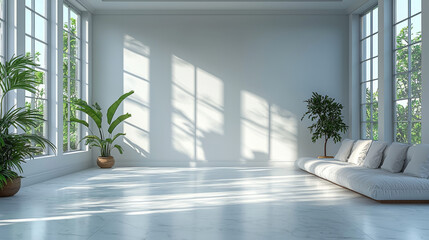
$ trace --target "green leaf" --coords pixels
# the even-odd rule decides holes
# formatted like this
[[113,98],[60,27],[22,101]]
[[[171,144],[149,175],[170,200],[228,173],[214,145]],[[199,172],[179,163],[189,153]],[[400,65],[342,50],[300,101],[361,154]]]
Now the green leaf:
[[89,123],[84,120],[78,119],[74,117],[71,117],[70,120],[70,122],[74,122],[79,123],[89,128]]
[[73,102],[78,106],[77,110],[81,111],[87,114],[96,124],[98,128],[101,128],[102,126],[102,116],[100,110],[97,109],[97,110],[90,106],[86,101],[79,99],[75,99]]
[[129,118],[130,116],[131,118],[131,114],[127,113],[125,114],[124,114],[120,116],[115,120],[112,122],[113,123],[109,126],[108,131],[111,135],[112,133],[117,126],[118,125],[123,121]]
[[124,100],[129,96],[133,94],[134,92],[135,91],[131,91],[129,92],[124,94],[116,101],[110,106],[107,112],[107,120],[108,124],[111,124],[113,118],[115,114],[117,109],[122,102]]
[[114,145],[114,148],[118,149],[119,153],[122,154],[123,154],[123,148],[119,145],[115,144],[117,145]]

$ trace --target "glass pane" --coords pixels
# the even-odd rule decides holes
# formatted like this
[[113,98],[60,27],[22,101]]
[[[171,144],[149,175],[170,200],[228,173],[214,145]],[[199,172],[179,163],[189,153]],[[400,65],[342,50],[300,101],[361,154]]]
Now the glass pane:
[[78,43],[79,43],[78,39],[75,37],[71,36],[70,39],[70,52],[71,56],[78,57],[79,57],[78,55],[79,51],[79,47]]
[[370,127],[370,123],[362,123],[361,128],[361,138],[364,139],[370,139],[370,133],[371,129]]
[[25,39],[25,48],[26,56],[31,56],[33,52],[32,45],[32,39],[30,37],[26,36]]
[[373,33],[378,32],[378,7],[377,7],[372,11],[373,13]]
[[35,15],[35,37],[43,41],[44,42],[46,42],[47,37],[47,33],[46,28],[47,30],[47,21],[38,15]]
[[364,62],[361,65],[362,70],[361,77],[362,77],[361,81],[364,82],[362,81],[367,81],[371,79],[371,61],[369,60]]
[[370,35],[371,31],[371,22],[370,18],[371,14],[369,13],[368,13],[361,17],[361,37],[363,38]]
[[362,83],[361,88],[361,95],[362,103],[370,103],[371,101],[371,83],[369,82],[364,82],[366,83]]
[[26,0],[25,3],[26,6],[30,8],[32,8],[32,0]]
[[395,38],[396,36],[395,43],[395,49],[400,48],[408,45],[408,21],[404,21],[395,26]]
[[373,39],[372,42],[373,42],[372,44],[373,48],[372,53],[372,57],[378,56],[378,34],[376,34],[371,38]]
[[400,21],[408,17],[408,0],[395,0],[395,23]]
[[70,98],[72,102],[73,99],[79,99],[81,97],[80,94],[80,81],[75,81],[71,80],[70,83],[70,90],[71,94]]
[[400,101],[396,101],[396,121],[407,121],[408,119],[408,100],[398,100]]
[[35,11],[41,15],[46,17],[47,16],[46,11],[47,13],[46,8],[46,0],[35,0]]
[[69,12],[69,8],[65,5],[63,5],[63,28],[66,30],[68,30]]
[[[64,96],[68,96],[69,90],[68,92],[68,87],[69,85],[67,76],[64,76],[63,79],[63,94]],[[68,101],[68,98],[65,99]]]
[[70,12],[70,32],[76,36],[78,36],[78,16],[72,9]]
[[400,123],[396,123],[396,135],[395,140],[396,142],[407,143],[408,141],[408,123],[406,122],[398,122]]
[[421,43],[418,43],[411,46],[411,55],[412,53],[411,60],[411,66],[413,70],[415,69],[419,69],[421,65],[421,49],[422,51]]
[[412,42],[417,42],[421,41],[421,32],[422,24],[421,14],[420,14],[412,18],[411,19],[411,36]]
[[422,140],[421,133],[421,123],[419,122],[415,122],[417,123],[412,123],[411,130],[411,143],[414,144],[421,144],[421,138]]
[[397,74],[398,73],[403,73],[408,71],[408,49],[407,47],[399,50],[397,50],[395,52],[396,63],[395,65]]
[[378,77],[378,57],[377,57],[373,59],[372,60],[372,64],[373,62],[372,68],[373,66],[372,70],[373,68],[372,73],[372,79],[377,79]]
[[373,123],[373,140],[379,140],[378,133],[378,123],[376,122],[377,123]]
[[69,76],[69,56],[67,54],[63,54],[63,75],[65,76]]
[[422,0],[411,0],[411,15],[414,15],[422,11]]
[[63,33],[63,53],[67,53],[70,54],[69,51],[69,32],[68,34],[65,30]]
[[378,80],[374,80],[372,83],[373,87],[372,85],[372,92],[373,100],[374,102],[378,102]]
[[361,49],[362,53],[361,53],[362,55],[362,59],[360,60],[365,60],[371,57],[371,38],[368,38],[364,40],[363,39]]
[[70,59],[70,78],[72,79],[76,79],[76,59],[72,57]]
[[376,102],[372,104],[372,117],[371,121],[374,122],[378,122],[378,102]]
[[35,53],[36,63],[40,65],[40,67],[45,68],[47,68],[47,63],[46,59],[47,53],[47,45],[39,41],[35,40]]
[[78,134],[80,130],[80,126],[76,123],[75,122],[71,122],[70,125],[70,150],[79,150],[79,145],[78,143],[80,139],[79,138],[79,134]]
[[417,70],[419,71],[413,72],[412,71],[411,78],[411,85],[412,91],[411,95],[412,97],[416,97],[420,98],[421,97],[422,89],[422,84],[421,69]]
[[364,104],[362,108],[362,121],[368,122],[371,121],[371,105],[369,104]]
[[[4,22],[0,20],[0,56],[3,57],[5,56],[5,51],[4,53],[5,47],[5,24]],[[1,7],[1,3],[0,5]]]
[[416,98],[411,100],[411,109],[412,119],[413,121],[420,120],[422,119],[422,115],[421,108],[422,105],[421,100],[420,98]]
[[396,99],[401,99],[408,98],[408,76],[403,74],[396,76],[396,85],[395,83],[396,89]]
[[47,98],[47,93],[46,89],[47,83],[47,75],[45,71],[37,71],[35,75],[36,79],[38,83],[38,85],[36,86],[38,90],[35,95],[36,98]]
[[32,30],[32,12],[30,10],[26,9],[25,10],[25,33],[29,35],[33,35]]

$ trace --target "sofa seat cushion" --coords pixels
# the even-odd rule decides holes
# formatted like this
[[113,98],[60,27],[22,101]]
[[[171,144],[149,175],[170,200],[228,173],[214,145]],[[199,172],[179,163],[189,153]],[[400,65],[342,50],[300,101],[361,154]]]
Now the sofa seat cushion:
[[429,180],[405,175],[402,173],[394,173],[381,169],[371,169],[364,167],[362,167],[332,159],[301,158],[295,163],[298,167],[313,174],[347,188],[362,194],[376,200],[429,200]]

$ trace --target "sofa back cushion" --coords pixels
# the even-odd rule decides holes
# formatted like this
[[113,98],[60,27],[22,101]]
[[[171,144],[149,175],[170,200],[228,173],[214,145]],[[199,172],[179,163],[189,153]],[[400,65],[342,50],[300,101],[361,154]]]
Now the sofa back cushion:
[[420,144],[409,148],[409,151],[412,150],[412,155],[411,160],[406,167],[404,171],[404,174],[417,177],[424,178],[428,178],[429,176],[429,145],[427,144]]
[[409,147],[409,145],[398,143],[397,144],[396,142],[391,144],[389,148],[387,149],[386,156],[382,165],[381,168],[393,173],[397,173],[401,171],[402,170],[405,163],[405,160],[407,156],[407,151]]
[[373,140],[359,140],[354,143],[354,145],[352,151],[348,160],[350,163],[358,165],[362,165],[363,162],[371,145],[372,141]]
[[386,149],[387,145],[387,143],[378,141],[373,141],[363,162],[363,166],[364,166],[368,168],[379,168],[382,162],[384,150]]
[[342,142],[341,146],[334,158],[338,160],[346,162],[349,156],[353,146],[354,142],[354,140],[348,139],[344,139]]

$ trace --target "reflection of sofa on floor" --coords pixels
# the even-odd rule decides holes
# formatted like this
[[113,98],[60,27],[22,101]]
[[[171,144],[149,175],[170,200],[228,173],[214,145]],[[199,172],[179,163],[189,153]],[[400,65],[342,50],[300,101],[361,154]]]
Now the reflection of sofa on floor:
[[334,159],[299,158],[295,164],[300,168],[317,176],[349,189],[373,199],[382,202],[409,202],[416,201],[429,202],[429,145],[423,144],[408,147],[410,146],[404,144],[394,143],[389,146],[382,142],[367,140],[361,140],[355,141],[348,139],[344,140],[340,149]]

